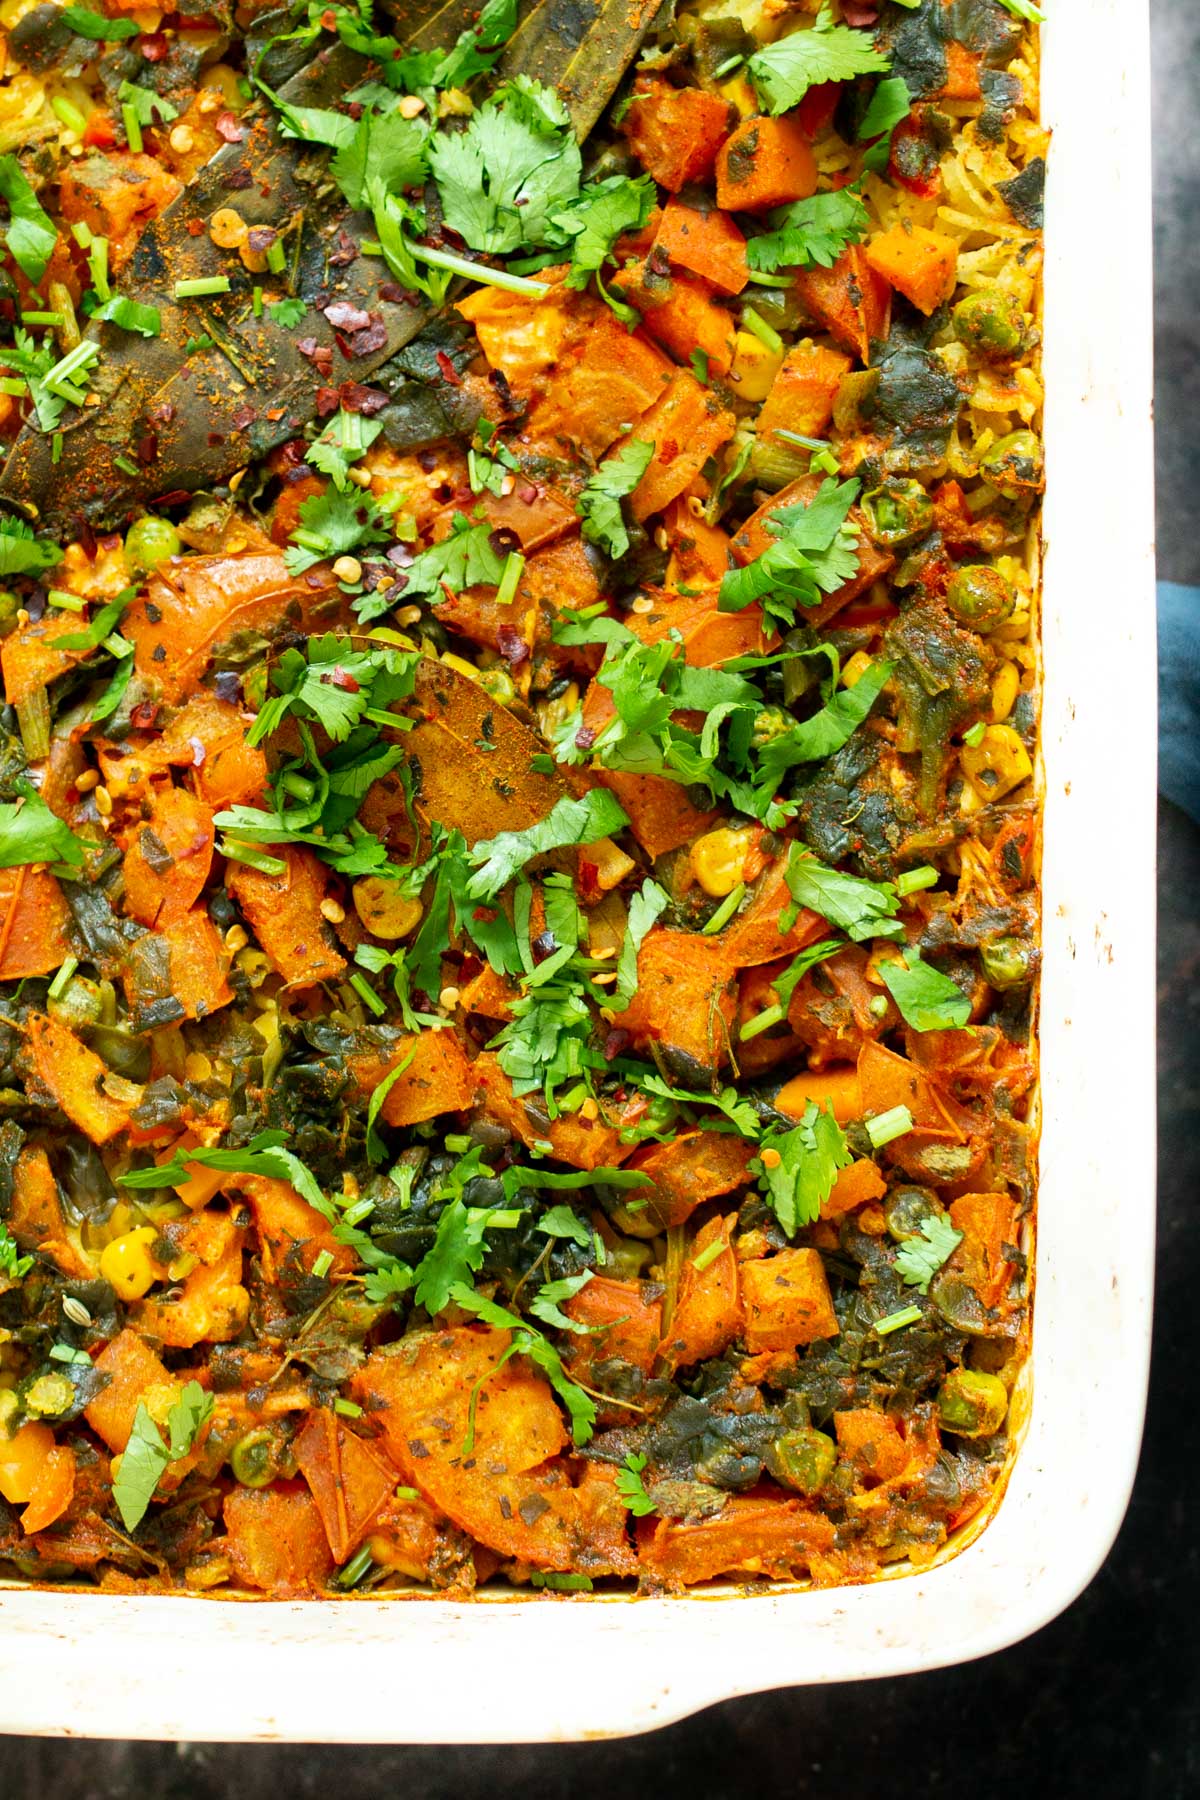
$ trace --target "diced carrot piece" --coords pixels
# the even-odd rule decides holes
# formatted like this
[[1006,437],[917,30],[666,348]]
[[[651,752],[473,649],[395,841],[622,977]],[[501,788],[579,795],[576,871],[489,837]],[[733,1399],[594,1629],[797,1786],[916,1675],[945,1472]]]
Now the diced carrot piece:
[[444,1113],[462,1111],[472,1104],[477,1086],[473,1069],[452,1029],[441,1031],[426,1030],[401,1040],[389,1049],[348,1058],[348,1066],[364,1097],[370,1094],[394,1068],[412,1058],[387,1092],[381,1110],[382,1120],[394,1127],[417,1124]]
[[863,1090],[857,1069],[851,1066],[827,1071],[806,1071],[792,1078],[779,1089],[774,1102],[776,1109],[792,1118],[802,1119],[810,1102],[822,1110],[829,1110],[840,1125],[862,1117],[864,1113]]
[[727,1058],[730,1029],[736,1007],[736,990],[726,953],[715,940],[695,933],[653,927],[643,941],[638,954],[638,986],[627,1009],[620,1015],[619,1024],[641,1046],[657,1043],[666,1055],[682,1065],[681,1073],[695,1079],[719,1067]]
[[0,980],[13,981],[45,974],[57,969],[71,952],[70,911],[56,878],[47,871],[25,865],[0,872]]
[[211,866],[214,842],[213,813],[185,788],[170,787],[157,791],[149,818],[133,826],[124,856],[125,907],[128,914],[149,928],[169,925],[190,910],[203,889]]
[[296,1462],[313,1496],[334,1562],[344,1563],[359,1544],[396,1485],[395,1470],[362,1439],[353,1434],[331,1410],[322,1409],[312,1412],[292,1443]]
[[548,651],[556,661],[588,664],[588,655],[577,650],[564,651],[552,645],[552,626],[561,611],[577,611],[594,603],[601,595],[600,580],[585,548],[577,535],[563,538],[528,555],[513,603],[497,603],[495,587],[472,587],[435,601],[437,617],[452,631],[490,649],[500,649],[502,631],[511,650],[514,632],[521,637],[531,650]]
[[74,1454],[68,1445],[57,1446],[48,1453],[38,1473],[33,1492],[20,1517],[21,1530],[27,1536],[42,1531],[59,1519],[71,1504],[76,1484],[76,1463]]
[[125,1128],[141,1091],[126,1083],[131,1092],[130,1098],[115,1098],[107,1091],[106,1082],[115,1081],[103,1061],[66,1027],[47,1015],[31,1014],[28,1021],[28,1045],[38,1080],[50,1091],[61,1110],[94,1143],[103,1145]]
[[957,278],[957,243],[948,236],[909,223],[899,224],[871,238],[865,246],[864,255],[871,268],[928,316],[953,295]]
[[854,1464],[862,1474],[884,1481],[897,1477],[907,1468],[911,1458],[911,1450],[901,1435],[896,1419],[871,1407],[834,1412],[833,1421],[839,1451],[844,1458]]
[[821,1218],[826,1219],[839,1218],[863,1205],[882,1198],[887,1191],[886,1184],[877,1165],[870,1158],[859,1158],[846,1168],[839,1171],[831,1191],[821,1209]]
[[237,1577],[244,1583],[280,1599],[309,1599],[323,1593],[334,1563],[319,1511],[306,1485],[297,1483],[257,1489],[237,1487],[224,1497],[223,1514],[227,1535],[223,1543]]
[[730,110],[727,102],[699,88],[674,88],[662,80],[651,80],[643,91],[636,92],[620,126],[637,158],[657,182],[674,194],[689,182],[704,182],[711,176],[718,151],[729,130]]
[[742,1322],[738,1265],[731,1241],[731,1231],[737,1217],[715,1215],[700,1228],[690,1245],[680,1281],[678,1300],[659,1351],[668,1372],[718,1356],[740,1331]]
[[562,1311],[576,1323],[588,1326],[590,1335],[579,1337],[571,1347],[571,1367],[584,1369],[596,1361],[619,1359],[639,1369],[644,1375],[651,1372],[661,1335],[661,1298],[645,1299],[641,1283],[618,1281],[596,1275],[579,1292],[564,1303]]
[[126,1327],[97,1354],[93,1366],[110,1380],[85,1409],[87,1422],[112,1452],[123,1452],[128,1442],[139,1401],[154,1389],[167,1390],[178,1386],[163,1363],[136,1329]]
[[228,862],[225,874],[226,889],[236,900],[268,958],[287,982],[306,987],[336,978],[346,968],[345,958],[333,947],[329,928],[319,908],[326,889],[326,867],[306,847],[290,845],[271,847],[287,865],[284,875],[267,874],[242,863]]
[[660,274],[645,262],[628,263],[613,280],[613,285],[642,315],[644,327],[678,362],[689,365],[696,351],[705,356],[710,373],[719,376],[727,374],[733,363],[735,330],[732,315],[712,298],[712,291],[706,282],[684,274]]
[[737,424],[733,413],[724,409],[715,394],[700,385],[692,375],[681,370],[675,373],[668,387],[638,422],[634,436],[654,444],[654,454],[630,501],[634,517],[640,521],[658,511],[686,489],[709,457],[733,436]]
[[964,1193],[952,1202],[949,1209],[951,1221],[965,1236],[955,1255],[955,1267],[961,1267],[984,1305],[991,1308],[998,1303],[1012,1277],[1014,1265],[1005,1258],[1003,1245],[1016,1246],[1018,1205],[1007,1193]]
[[822,436],[832,416],[833,404],[840,382],[852,367],[851,359],[844,354],[804,341],[788,353],[761,409],[756,425],[756,434],[764,440],[780,429],[815,437]]
[[718,583],[731,565],[728,533],[718,526],[711,525],[692,511],[686,495],[672,501],[663,511],[663,527],[671,544],[671,560],[667,576],[667,586],[695,585],[699,582]]
[[817,191],[818,168],[801,121],[789,116],[774,118],[755,115],[743,121],[723,145],[717,163],[717,199],[719,207],[731,211],[756,212],[809,197]]
[[[683,1224],[700,1204],[734,1190],[748,1181],[747,1168],[756,1151],[748,1141],[732,1134],[699,1129],[685,1132],[666,1144],[646,1146],[636,1152],[628,1165],[647,1176],[655,1186],[648,1205],[648,1216],[663,1228]],[[647,1197],[641,1191],[630,1197],[637,1201]]]
[[872,341],[886,338],[890,313],[891,287],[867,262],[860,245],[848,247],[830,268],[815,266],[798,272],[796,282],[801,298],[810,315],[858,360],[867,362]]
[[687,1586],[735,1572],[783,1578],[806,1570],[811,1556],[833,1546],[834,1528],[828,1516],[803,1509],[798,1501],[754,1496],[729,1497],[720,1513],[709,1519],[684,1522],[650,1517],[639,1523],[638,1537],[641,1566],[646,1573],[666,1583]]
[[741,293],[749,278],[744,236],[728,214],[716,208],[701,210],[672,197],[662,213],[654,243],[656,248],[664,252],[672,264],[699,276],[724,293],[734,295]]
[[820,1252],[812,1248],[784,1249],[767,1258],[743,1263],[740,1269],[742,1299],[745,1317],[743,1335],[748,1352],[788,1349],[838,1335],[839,1328]]

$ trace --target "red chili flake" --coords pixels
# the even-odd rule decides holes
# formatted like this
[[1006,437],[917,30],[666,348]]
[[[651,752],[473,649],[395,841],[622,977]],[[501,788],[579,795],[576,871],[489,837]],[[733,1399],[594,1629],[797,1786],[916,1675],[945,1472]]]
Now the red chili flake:
[[436,354],[437,365],[444,379],[454,386],[462,386],[462,379],[449,356],[439,349]]
[[375,315],[371,315],[369,324],[363,329],[356,331],[349,341],[352,357],[363,357],[385,348],[388,341],[387,329],[382,319]]
[[84,551],[89,562],[95,560],[99,547],[94,530],[82,514],[76,514],[75,531],[76,540]]
[[515,668],[528,659],[530,652],[526,640],[512,626],[502,625],[497,630],[497,646],[501,654],[511,667]]
[[245,139],[246,133],[245,128],[234,114],[229,111],[221,111],[215,121],[215,129],[218,135],[227,143],[236,143],[241,142]]
[[225,441],[223,434],[211,432],[207,434],[207,442],[210,447],[217,447],[222,445]]
[[388,403],[389,397],[385,390],[350,381],[342,382],[339,392],[341,405],[344,410],[370,417],[381,411]]
[[420,450],[417,454],[418,463],[424,473],[431,473],[437,465],[438,457],[436,451],[428,448]]
[[531,483],[524,483],[517,491],[519,499],[526,505],[532,505],[539,497],[539,490],[537,486]]
[[196,238],[204,234],[205,226],[203,221],[198,219],[188,220],[186,228],[190,236]]
[[130,721],[133,728],[140,731],[154,729],[160,708],[156,702],[142,701],[133,706],[130,713]]
[[576,734],[575,743],[578,749],[585,751],[593,747],[597,735],[595,729],[582,725]]
[[353,262],[359,254],[357,244],[344,229],[339,229],[336,241],[336,249],[326,257],[329,265],[334,267],[345,266]]
[[321,679],[323,684],[331,685],[340,690],[350,693],[356,693],[360,691],[360,684],[351,674],[339,665],[335,665],[328,675],[324,675]]
[[148,417],[153,424],[165,425],[171,423],[175,416],[175,407],[173,403],[163,402],[149,410]]
[[158,452],[158,441],[157,434],[153,432],[147,432],[138,441],[135,448],[136,460],[144,466],[148,466],[156,460]]
[[323,29],[332,31],[337,29],[338,20],[338,16],[335,10],[331,8],[327,8],[321,15],[320,22]]
[[378,289],[379,298],[383,301],[395,304],[403,304],[410,305],[414,303],[415,297],[411,290],[406,290],[397,283],[390,281],[384,281],[379,284]]
[[297,348],[301,354],[311,361],[316,369],[323,375],[329,375],[332,371],[333,356],[332,349],[327,346],[319,345],[314,337],[307,337],[297,341]]
[[363,329],[371,323],[371,314],[346,302],[336,302],[323,308],[324,314],[331,327],[352,331]]
[[169,491],[153,498],[152,504],[156,507],[166,507],[183,504],[193,498],[189,490],[178,489]]
[[331,386],[318,386],[316,394],[316,409],[318,416],[323,418],[329,416],[338,410],[339,402],[338,390]]
[[258,411],[252,405],[244,404],[233,413],[231,422],[234,430],[239,431],[245,430],[255,419]]
[[875,25],[878,21],[879,13],[878,0],[843,0],[842,10],[844,21],[852,27],[861,28]]
[[[632,1042],[631,1034],[623,1028],[614,1028],[607,1033],[604,1043],[602,1053],[606,1061],[611,1061],[623,1054]],[[625,1098],[623,1091],[619,1091],[616,1097],[619,1101]]]
[[162,62],[168,56],[169,46],[165,33],[142,34],[139,44],[140,52],[145,60],[151,63]]
[[361,102],[348,102],[346,110],[349,116],[356,122],[360,120],[363,114],[364,108]]
[[263,226],[251,227],[248,232],[246,242],[248,248],[252,253],[265,254],[270,250],[276,241],[278,234],[274,228]]
[[235,190],[243,190],[249,188],[252,184],[252,175],[249,169],[242,167],[233,167],[221,172],[221,182],[226,189]]

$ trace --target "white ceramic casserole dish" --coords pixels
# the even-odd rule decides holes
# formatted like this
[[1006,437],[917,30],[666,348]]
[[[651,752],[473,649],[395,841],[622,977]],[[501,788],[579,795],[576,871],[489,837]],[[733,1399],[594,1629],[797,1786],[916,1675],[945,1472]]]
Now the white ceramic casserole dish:
[[1043,1126],[1030,1410],[1007,1491],[988,1529],[940,1566],[858,1587],[746,1597],[733,1590],[668,1600],[568,1597],[285,1604],[6,1590],[0,1593],[0,1730],[170,1739],[446,1742],[572,1739],[645,1730],[736,1693],[911,1672],[987,1654],[1030,1634],[1068,1605],[1098,1570],[1125,1512],[1139,1448],[1150,1333],[1153,1233],[1155,682],[1151,396],[1151,278],[1148,0],[1048,0],[1043,114],[1055,133],[1048,198],[1046,340],[1048,489],[1045,568]]

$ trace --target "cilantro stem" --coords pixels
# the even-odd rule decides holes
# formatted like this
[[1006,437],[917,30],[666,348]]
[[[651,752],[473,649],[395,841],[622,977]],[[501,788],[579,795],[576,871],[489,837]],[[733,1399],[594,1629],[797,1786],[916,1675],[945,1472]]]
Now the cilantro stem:
[[934,886],[939,878],[938,870],[932,866],[926,865],[913,870],[902,873],[898,876],[895,883],[897,894],[902,897],[917,891]]
[[496,593],[496,602],[500,605],[509,605],[515,599],[519,582],[525,566],[525,558],[521,553],[513,551],[508,554]]
[[56,96],[51,99],[52,109],[61,122],[70,130],[81,136],[86,129],[88,121],[85,115],[64,96]]
[[21,324],[56,328],[61,326],[63,322],[63,314],[58,311],[22,311],[21,316]]
[[356,972],[349,975],[349,985],[373,1014],[378,1017],[383,1015],[387,1010],[386,1005],[374,991],[362,975]]
[[765,1009],[745,1024],[739,1031],[739,1041],[745,1042],[757,1036],[783,1021],[786,1015],[782,1005],[776,1005]]
[[374,1559],[368,1546],[364,1545],[358,1550],[350,1561],[338,1572],[336,1579],[338,1587],[347,1588],[356,1586],[374,1565]]
[[712,935],[720,931],[738,910],[746,893],[746,886],[744,882],[740,882],[725,899],[704,926],[701,935]]
[[143,141],[141,127],[133,104],[123,104],[121,111],[129,150],[136,154],[143,151]]
[[58,1000],[65,991],[78,966],[78,959],[72,956],[68,956],[55,975],[47,990],[47,999],[53,1001]]
[[876,1321],[872,1328],[875,1336],[882,1337],[919,1321],[922,1316],[921,1309],[915,1305],[910,1305]]
[[784,347],[782,338],[753,307],[744,306],[742,310],[742,324],[773,354],[782,354]]
[[513,292],[541,298],[549,292],[549,285],[511,274],[505,270],[479,264],[467,258],[443,251],[434,250],[409,240],[408,247],[414,256],[436,267],[467,276],[477,281]]
[[82,598],[66,591],[51,588],[47,596],[47,603],[56,608],[69,611],[75,614],[82,614],[85,604]]

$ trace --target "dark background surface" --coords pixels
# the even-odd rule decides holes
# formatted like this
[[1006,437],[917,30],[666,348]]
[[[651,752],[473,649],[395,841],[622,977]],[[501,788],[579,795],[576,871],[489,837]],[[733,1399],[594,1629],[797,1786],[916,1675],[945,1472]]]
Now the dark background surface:
[[[1192,1484],[1200,1455],[1191,1348],[1195,1230],[1190,1217],[1200,1183],[1200,1096],[1196,1076],[1200,1031],[1200,832],[1183,813],[1160,803],[1159,1079],[1160,1236],[1154,1364],[1143,1460],[1129,1516],[1108,1562],[1081,1600],[1034,1638],[990,1659],[946,1672],[891,1681],[778,1693],[726,1704],[651,1736],[605,1744],[462,1749],[191,1746],[9,1740],[0,1747],[0,1797],[10,1800],[303,1800],[335,1792],[338,1800],[472,1800],[476,1795],[619,1800],[680,1794],[699,1800],[752,1792],[862,1800],[907,1793],[923,1800],[963,1800],[974,1791],[1075,1800],[1186,1800],[1200,1793],[1200,1666],[1193,1619],[1200,1604],[1200,1555]],[[1200,172],[1193,121],[1200,59],[1200,0],[1155,0],[1156,319],[1160,575],[1179,582],[1200,583],[1200,537],[1195,525],[1200,452]],[[497,1671],[496,1680],[536,1679],[534,1671]],[[153,1682],[152,1670],[130,1670],[130,1680]]]

